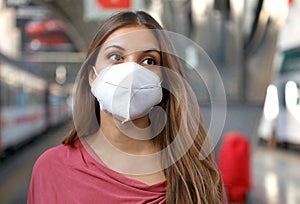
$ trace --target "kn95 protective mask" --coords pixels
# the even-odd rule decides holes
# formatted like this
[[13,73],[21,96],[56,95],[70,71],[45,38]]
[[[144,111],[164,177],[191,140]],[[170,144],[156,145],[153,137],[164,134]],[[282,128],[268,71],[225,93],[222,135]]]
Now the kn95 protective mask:
[[155,73],[140,65],[134,62],[127,62],[111,66],[104,69],[98,74],[94,66],[93,68],[96,77],[91,86],[91,92],[97,99],[100,105],[101,110],[111,113],[114,117],[122,122],[122,123],[142,117],[148,114],[152,108],[162,100],[162,94],[161,79]]

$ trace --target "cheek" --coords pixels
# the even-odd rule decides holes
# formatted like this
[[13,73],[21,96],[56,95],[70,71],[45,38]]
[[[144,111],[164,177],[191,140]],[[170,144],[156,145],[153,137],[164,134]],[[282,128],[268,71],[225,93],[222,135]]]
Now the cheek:
[[163,77],[161,69],[158,69],[153,72],[159,77],[162,82],[163,78]]
[[159,77],[161,81],[163,80],[163,76],[162,69],[160,66],[156,66],[155,68],[150,71],[152,71]]
[[147,67],[143,66],[155,74],[159,77],[162,82],[163,79],[162,68],[159,66],[145,66]]

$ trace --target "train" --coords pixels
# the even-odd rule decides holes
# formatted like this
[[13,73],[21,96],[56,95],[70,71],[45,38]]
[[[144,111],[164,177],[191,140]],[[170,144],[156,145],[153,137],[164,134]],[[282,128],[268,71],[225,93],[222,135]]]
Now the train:
[[259,140],[266,141],[271,145],[281,144],[287,148],[289,145],[300,146],[300,46],[295,46],[297,47],[290,48],[283,51],[277,55],[277,59],[275,64],[278,68],[275,74],[274,80],[268,87],[265,99],[264,108],[260,123],[259,122],[258,132]]
[[1,125],[0,128],[0,155],[2,155],[10,150],[14,150],[34,138],[47,131],[48,129],[68,121],[71,117],[71,95],[69,89],[64,86],[57,84],[51,84],[41,77],[28,71],[23,67],[2,61],[0,61],[0,89],[1,93],[0,114]]

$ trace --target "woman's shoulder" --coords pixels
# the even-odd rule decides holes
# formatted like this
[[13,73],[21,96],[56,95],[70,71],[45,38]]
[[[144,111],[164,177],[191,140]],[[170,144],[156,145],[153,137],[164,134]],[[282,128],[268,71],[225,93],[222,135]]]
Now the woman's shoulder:
[[66,161],[72,151],[75,151],[76,147],[73,147],[69,145],[59,144],[59,145],[52,147],[48,149],[39,156],[34,165],[34,169],[39,171],[42,169],[50,169],[54,167],[58,167],[67,165]]

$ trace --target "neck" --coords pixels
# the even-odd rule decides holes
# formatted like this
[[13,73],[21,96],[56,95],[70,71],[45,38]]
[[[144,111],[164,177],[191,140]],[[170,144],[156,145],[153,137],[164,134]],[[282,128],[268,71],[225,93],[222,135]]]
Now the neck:
[[[119,122],[115,122],[111,115],[101,111],[101,126],[98,132],[85,138],[86,142],[91,146],[94,152],[102,162],[110,168],[125,175],[149,175],[150,177],[159,175],[160,176],[153,181],[163,180],[164,176],[162,171],[161,160],[160,147],[154,144],[152,140],[146,137],[141,140],[136,136],[141,136],[140,131],[135,128],[143,128],[148,127],[150,123],[148,117],[146,117],[133,121],[135,129],[129,125],[130,134],[127,134],[128,127],[126,127],[127,123],[123,124]],[[145,135],[152,135],[148,132],[151,132],[149,128],[146,128]],[[119,128],[124,126],[125,124],[126,134]],[[138,178],[142,181],[148,183],[141,178]]]
[[101,134],[114,146],[120,150],[127,153],[132,154],[138,155],[151,154],[160,150],[158,149],[151,140],[150,122],[148,116],[137,119],[133,121],[129,121],[122,125],[121,122],[114,119],[112,115],[102,111],[100,116],[101,120]]

